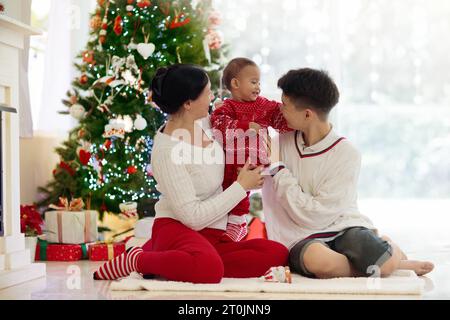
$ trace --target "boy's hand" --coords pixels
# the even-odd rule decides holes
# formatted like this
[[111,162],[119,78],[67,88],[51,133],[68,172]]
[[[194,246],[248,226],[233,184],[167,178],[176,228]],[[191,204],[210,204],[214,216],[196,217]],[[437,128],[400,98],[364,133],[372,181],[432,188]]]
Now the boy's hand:
[[269,138],[267,142],[267,146],[268,154],[270,161],[271,164],[274,164],[280,161],[280,151],[279,136],[277,133],[271,140],[269,136]]

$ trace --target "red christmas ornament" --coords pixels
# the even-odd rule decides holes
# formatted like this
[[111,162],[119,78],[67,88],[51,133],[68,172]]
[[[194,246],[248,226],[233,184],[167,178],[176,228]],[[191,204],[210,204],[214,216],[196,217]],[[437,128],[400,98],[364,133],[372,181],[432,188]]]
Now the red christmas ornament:
[[162,13],[166,15],[167,16],[169,15],[170,11],[170,2],[160,2],[159,5],[158,5]]
[[70,167],[70,165],[63,161],[61,161],[59,165],[59,167],[63,170],[67,171],[72,177],[73,175],[74,177],[75,173],[74,169]]
[[100,36],[99,37],[99,41],[102,45],[103,44],[106,42],[106,36],[102,35]]
[[79,158],[81,163],[85,166],[88,164],[91,157],[91,153],[85,150],[81,149],[79,152]]
[[114,24],[113,30],[116,34],[117,35],[121,35],[121,34],[123,30],[122,23],[122,19],[120,15],[116,17]]
[[94,56],[94,52],[92,51],[85,51],[85,53],[84,51],[82,55],[83,57],[83,61],[89,64],[95,64]]
[[150,6],[151,5],[151,1],[149,0],[140,0],[142,1],[138,1],[137,6],[142,9]]
[[81,75],[81,76],[79,80],[80,84],[84,85],[85,84],[88,82],[88,78],[86,74],[85,74]]
[[109,147],[110,149],[112,143],[111,140],[107,139],[104,144],[104,146],[103,144],[105,150],[109,150]]
[[184,13],[179,13],[181,14],[176,15],[174,21],[173,21],[169,24],[169,28],[172,29],[178,28],[183,26],[187,24],[191,21],[189,17],[186,18]]
[[107,211],[108,209],[105,203],[101,203],[103,204],[100,206],[100,211],[103,212]]
[[134,1],[136,0],[127,0],[127,4],[130,5],[134,4]]
[[137,168],[134,166],[129,166],[127,169],[127,173],[130,174],[135,174],[137,172]]
[[78,132],[78,138],[80,139],[84,137],[86,133],[85,129],[81,128]]

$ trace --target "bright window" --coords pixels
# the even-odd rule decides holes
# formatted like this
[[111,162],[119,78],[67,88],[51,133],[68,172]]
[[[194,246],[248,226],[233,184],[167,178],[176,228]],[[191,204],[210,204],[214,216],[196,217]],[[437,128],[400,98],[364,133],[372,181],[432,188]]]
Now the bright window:
[[279,100],[280,93],[276,88],[277,79],[290,69],[309,66],[328,70],[337,83],[341,91],[341,101],[333,115],[333,120],[339,132],[351,140],[363,153],[363,165],[360,178],[360,198],[450,198],[450,72],[450,61],[448,57],[450,42],[446,41],[450,27],[450,2],[445,0],[424,1],[420,0],[397,1],[381,0],[282,0],[278,1],[260,0],[231,1],[214,0],[215,6],[223,15],[222,31],[226,42],[230,44],[230,56],[247,56],[260,64],[263,74],[262,94]]

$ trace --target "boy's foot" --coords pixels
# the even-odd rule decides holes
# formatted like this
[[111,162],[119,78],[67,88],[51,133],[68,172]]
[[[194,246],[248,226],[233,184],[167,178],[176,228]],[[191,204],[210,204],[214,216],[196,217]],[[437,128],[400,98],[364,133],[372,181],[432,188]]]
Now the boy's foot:
[[402,269],[413,270],[418,276],[422,276],[430,272],[434,269],[434,264],[430,262],[424,261],[406,260],[402,260],[400,263],[399,268]]
[[125,277],[131,274],[131,272],[136,271],[137,263],[139,255],[143,252],[142,248],[138,247],[131,247],[125,252],[111,260],[104,263],[93,275],[95,280],[114,280]]

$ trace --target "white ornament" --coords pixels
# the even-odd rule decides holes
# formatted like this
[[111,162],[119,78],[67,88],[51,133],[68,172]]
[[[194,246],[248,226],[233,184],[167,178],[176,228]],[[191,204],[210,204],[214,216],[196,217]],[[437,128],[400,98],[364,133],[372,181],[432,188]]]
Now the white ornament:
[[139,68],[136,63],[135,60],[134,55],[130,54],[127,58],[126,61],[126,65],[125,63],[126,68],[131,69],[133,72],[138,73],[139,73]]
[[154,44],[152,43],[139,43],[137,46],[137,50],[146,61],[151,55],[152,55],[156,48]]
[[106,36],[107,32],[106,30],[102,29],[99,33],[100,36]]
[[135,6],[129,5],[127,5],[126,8],[127,11],[133,11],[134,7]]
[[105,127],[105,131],[103,135],[104,138],[112,138],[114,137],[123,139],[125,134],[125,124],[121,123],[117,123],[119,122],[115,119],[111,119],[109,123]]
[[135,50],[137,49],[137,44],[133,42],[130,42],[128,45],[128,49]]
[[125,70],[121,75],[122,77],[129,86],[134,86],[136,84],[137,78],[135,77],[134,76],[130,70]]
[[86,111],[82,105],[78,104],[75,104],[71,106],[69,112],[72,117],[78,120],[79,120],[83,119],[86,113]]
[[121,211],[121,214],[119,216],[120,218],[125,219],[134,218],[138,217],[137,206],[138,208],[138,206],[136,202],[128,202],[124,203],[118,204]]
[[135,120],[134,123],[134,127],[138,130],[144,130],[147,126],[147,121],[140,115],[138,115]]

